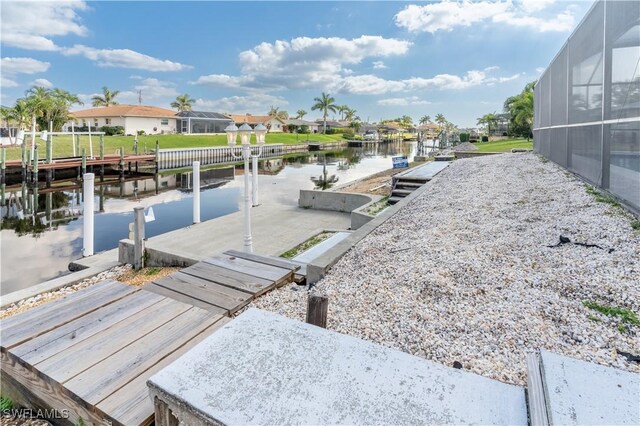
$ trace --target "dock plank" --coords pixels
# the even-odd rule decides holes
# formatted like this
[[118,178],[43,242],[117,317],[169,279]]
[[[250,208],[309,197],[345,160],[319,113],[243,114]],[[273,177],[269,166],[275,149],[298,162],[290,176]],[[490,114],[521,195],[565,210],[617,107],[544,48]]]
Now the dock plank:
[[204,262],[225,268],[266,279],[275,281],[277,285],[292,279],[293,273],[291,270],[258,263],[228,255],[220,255],[205,259]]
[[201,300],[167,288],[153,282],[145,285],[143,289],[147,291],[162,295],[180,302],[206,310],[216,314],[225,315],[229,315],[229,311],[223,308]]
[[66,302],[62,308],[52,312],[50,315],[39,315],[31,321],[22,322],[12,327],[5,329],[4,323],[1,334],[2,347],[7,348],[13,347],[63,325],[100,308],[140,290],[134,287],[110,281],[110,285],[103,286],[99,291],[92,293],[90,297],[85,297],[70,304]]
[[230,256],[252,261],[258,263],[260,263],[285,269],[289,269],[293,271],[300,269],[300,265],[298,265],[285,259],[268,256],[264,256],[235,250],[228,250],[222,253],[229,256]]
[[13,348],[11,352],[26,362],[33,365],[104,330],[109,327],[164,299],[163,297],[152,293],[138,291],[110,304],[41,335]]
[[272,288],[275,284],[274,280],[269,280],[211,264],[203,262],[200,262],[182,270],[181,272],[215,282],[219,284],[245,292],[254,295],[259,295]]
[[214,305],[229,311],[231,314],[246,305],[252,299],[252,295],[227,287],[218,284],[214,282],[179,272],[155,281],[155,284]]
[[121,388],[97,405],[100,410],[110,413],[110,415],[123,424],[127,425],[150,424],[153,419],[154,410],[153,403],[149,395],[147,384],[148,378],[155,374],[177,359],[185,353],[231,320],[228,316],[222,318],[196,336],[187,343],[173,352],[146,371],[144,375],[137,378]]
[[199,308],[193,307],[191,309],[176,317],[163,326],[143,336],[121,350],[106,358],[80,374],[65,382],[65,387],[88,403],[95,405],[146,371],[168,354],[174,351],[220,319],[221,316]]
[[111,281],[106,280],[69,294],[32,308],[26,311],[2,320],[2,327],[4,331],[22,322],[32,321],[37,318],[49,315],[53,312],[57,311],[88,297],[92,297],[94,293],[102,291],[111,285]]
[[59,383],[63,383],[77,375],[154,330],[162,326],[177,316],[192,308],[192,306],[178,302],[172,299],[167,298],[158,303],[142,310],[123,321],[78,343],[35,365],[38,370],[48,375]]

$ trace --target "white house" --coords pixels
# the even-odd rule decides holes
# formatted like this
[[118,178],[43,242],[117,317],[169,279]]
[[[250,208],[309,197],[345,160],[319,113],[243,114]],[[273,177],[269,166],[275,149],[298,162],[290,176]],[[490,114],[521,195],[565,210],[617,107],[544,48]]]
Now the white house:
[[[106,107],[100,107],[71,112],[75,126],[79,127],[90,126],[97,131],[104,126],[123,126],[125,135],[135,135],[139,130],[149,134],[175,133],[177,128],[177,119],[174,111],[152,106],[120,104]],[[69,130],[71,123],[70,121],[64,125],[64,130]]]

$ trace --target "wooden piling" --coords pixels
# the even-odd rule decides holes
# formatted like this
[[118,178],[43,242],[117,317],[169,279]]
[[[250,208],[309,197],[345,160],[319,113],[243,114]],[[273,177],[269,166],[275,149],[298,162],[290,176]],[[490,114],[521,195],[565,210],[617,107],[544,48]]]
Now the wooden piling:
[[2,148],[0,156],[0,183],[4,184],[5,183],[6,175],[6,148]]
[[[104,147],[104,135],[100,135],[100,148],[99,146],[100,152],[100,159],[104,161],[104,156],[105,152]],[[104,181],[104,178],[105,166],[103,163],[100,167],[100,182]]]
[[33,165],[32,172],[32,181],[36,182],[37,184],[38,178],[38,165],[39,159],[38,161],[39,156],[38,151],[36,148],[34,151]]
[[308,299],[307,311],[306,318],[306,322],[310,324],[325,328],[327,323],[328,305],[328,297],[315,295],[310,295]]
[[124,169],[125,165],[124,156],[124,147],[121,147],[120,150],[120,159],[119,166],[120,178],[121,180],[124,179]]
[[155,155],[155,173],[158,173],[159,169],[159,140],[156,140]]
[[134,207],[134,231],[133,229],[134,236],[134,269],[137,271],[144,267],[144,249],[143,245],[145,236],[144,207]]
[[47,135],[46,144],[46,164],[50,164],[52,161],[52,137],[49,133],[49,135]]

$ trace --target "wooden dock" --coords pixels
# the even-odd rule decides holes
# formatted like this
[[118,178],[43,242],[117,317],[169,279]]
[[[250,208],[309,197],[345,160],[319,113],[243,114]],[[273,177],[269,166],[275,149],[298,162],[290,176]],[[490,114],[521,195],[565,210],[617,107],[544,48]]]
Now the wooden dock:
[[70,424],[77,424],[79,417],[86,424],[139,425],[152,423],[154,409],[146,384],[148,378],[172,362],[230,320],[232,314],[258,296],[284,283],[291,282],[300,271],[300,266],[284,260],[231,251],[206,260],[141,288],[110,281],[102,282],[3,320],[0,346],[3,396],[11,398],[15,405],[68,412]]

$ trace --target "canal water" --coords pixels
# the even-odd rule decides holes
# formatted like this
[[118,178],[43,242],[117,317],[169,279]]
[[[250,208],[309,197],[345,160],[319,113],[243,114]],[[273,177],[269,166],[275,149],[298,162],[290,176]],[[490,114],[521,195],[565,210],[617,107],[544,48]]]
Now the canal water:
[[[0,294],[7,294],[68,273],[68,264],[82,256],[82,208],[84,195],[77,182],[70,181],[68,189],[46,189],[42,184],[38,189],[17,184],[6,188],[2,205],[0,244]],[[190,189],[190,173],[160,175],[129,177],[124,183],[114,179],[96,187],[94,196],[95,212],[95,252],[117,248],[119,240],[128,237],[129,225],[133,220],[133,207],[153,208],[155,221],[146,223],[146,236],[151,237],[192,224],[192,193]],[[320,152],[261,161],[259,165],[259,181],[260,201],[296,205],[300,189],[314,189],[317,184],[311,179],[321,176],[325,167],[329,176],[335,175],[338,179],[335,186],[341,185],[392,167],[392,155],[407,155],[410,161],[416,152],[416,142],[403,142],[359,148],[351,148],[338,152]],[[232,170],[203,173],[203,182],[209,186],[201,190],[201,219],[205,221],[239,211],[243,195],[243,171],[241,166]]]

